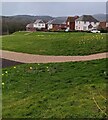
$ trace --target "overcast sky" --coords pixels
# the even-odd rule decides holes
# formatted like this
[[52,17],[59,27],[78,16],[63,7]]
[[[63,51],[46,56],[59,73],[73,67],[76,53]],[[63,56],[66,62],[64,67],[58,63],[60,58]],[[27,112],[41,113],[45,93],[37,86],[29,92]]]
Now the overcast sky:
[[8,16],[17,15],[41,15],[58,16],[63,16],[76,15],[91,14],[106,13],[106,3],[104,2],[3,2],[2,5],[2,15]]

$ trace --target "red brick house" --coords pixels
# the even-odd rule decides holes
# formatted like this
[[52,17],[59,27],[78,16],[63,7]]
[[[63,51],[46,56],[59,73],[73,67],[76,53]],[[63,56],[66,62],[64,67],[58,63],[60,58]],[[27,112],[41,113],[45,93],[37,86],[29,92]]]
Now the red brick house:
[[103,21],[105,22],[100,22],[98,28],[100,30],[108,30],[107,22]]
[[68,17],[66,21],[67,28],[71,31],[75,30],[75,20],[80,17],[76,16],[74,17]]

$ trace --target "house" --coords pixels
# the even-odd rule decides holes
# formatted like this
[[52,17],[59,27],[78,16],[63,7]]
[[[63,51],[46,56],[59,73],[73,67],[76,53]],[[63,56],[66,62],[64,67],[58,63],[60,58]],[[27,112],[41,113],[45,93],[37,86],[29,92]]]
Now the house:
[[80,17],[76,16],[74,17],[68,17],[66,21],[67,28],[70,32],[71,31],[75,30],[75,20]]
[[105,21],[101,22],[100,22],[98,26],[98,30],[108,30],[108,23]]
[[90,15],[84,15],[75,20],[75,30],[82,31],[91,31],[93,28],[97,28],[98,24],[99,26],[99,21],[92,16]]
[[34,23],[31,23],[26,26],[26,31],[32,31],[32,32],[36,31],[35,26],[34,28]]
[[65,30],[67,28],[66,23],[66,21],[67,17],[60,17],[56,18],[52,20],[51,19],[48,23],[47,21],[47,28],[48,30],[57,31]]
[[46,21],[41,20],[43,19],[37,19],[34,23],[34,28],[37,30],[46,30],[47,29],[46,22]]

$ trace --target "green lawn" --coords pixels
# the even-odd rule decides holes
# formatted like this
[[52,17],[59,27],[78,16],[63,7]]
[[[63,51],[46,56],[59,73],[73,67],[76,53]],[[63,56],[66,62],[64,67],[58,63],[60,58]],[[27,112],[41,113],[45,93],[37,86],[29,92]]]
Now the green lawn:
[[[38,64],[24,64],[16,66],[17,67],[4,68],[2,73],[3,99],[3,117],[6,118],[72,118],[104,118],[106,115],[106,81],[108,77],[107,78],[106,71],[106,59],[101,59],[103,60],[99,60],[84,62],[78,62],[60,63]],[[101,109],[99,110],[97,106],[98,104]],[[34,37],[36,36],[35,34]]]
[[36,32],[32,33],[26,32],[17,32],[9,36],[3,36],[2,45],[2,49],[4,50],[8,50],[12,51],[28,53],[33,54],[51,55],[86,55],[96,53],[106,52],[106,34],[95,34],[91,33],[75,32],[63,33],[65,32]]

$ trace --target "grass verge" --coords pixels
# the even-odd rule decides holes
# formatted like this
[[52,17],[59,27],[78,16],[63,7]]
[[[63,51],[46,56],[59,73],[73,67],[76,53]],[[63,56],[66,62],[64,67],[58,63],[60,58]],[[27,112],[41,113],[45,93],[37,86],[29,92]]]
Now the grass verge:
[[17,32],[12,35],[8,36],[3,36],[2,45],[2,49],[5,50],[20,52],[28,53],[32,54],[49,55],[87,55],[97,53],[106,52],[106,34],[98,34],[88,33],[76,32],[78,33],[72,32],[68,33],[50,32],[33,32],[35,33],[29,32],[31,33],[25,32]]
[[99,60],[84,62],[78,62],[60,63],[38,64],[25,64],[14,66],[15,67],[4,68],[2,74],[3,99],[3,118],[78,118],[104,118],[107,116],[106,109],[106,81],[108,77],[107,78],[106,67],[106,59],[101,59],[103,60]]

